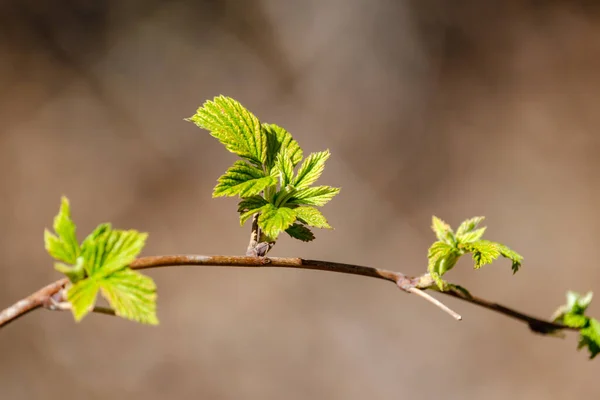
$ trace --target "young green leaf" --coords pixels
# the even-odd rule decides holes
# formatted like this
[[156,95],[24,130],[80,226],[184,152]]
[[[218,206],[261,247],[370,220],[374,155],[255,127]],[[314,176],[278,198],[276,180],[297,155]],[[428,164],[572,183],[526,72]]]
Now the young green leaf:
[[100,287],[97,280],[88,278],[79,281],[68,288],[66,297],[71,305],[71,310],[76,321],[79,322],[92,310],[95,304],[97,294]]
[[156,325],[158,321],[156,314],[156,285],[152,279],[128,268],[113,273],[103,278],[99,283],[100,291],[115,311],[116,315],[127,319],[147,324]]
[[273,168],[278,154],[286,152],[294,167],[302,160],[303,153],[299,145],[285,129],[274,124],[264,124],[263,122],[262,127],[263,131],[267,139],[267,155],[265,164],[268,172]]
[[85,260],[85,266],[88,276],[98,278],[102,276],[106,276],[127,266],[135,259],[144,246],[147,234],[132,230],[125,231],[121,230],[108,230],[91,241],[85,242],[82,248],[82,254]]
[[54,219],[53,228],[56,234],[53,234],[47,230],[44,231],[45,248],[52,257],[56,259],[72,265],[76,264],[80,250],[76,236],[76,227],[71,218],[69,202],[67,198],[63,196],[61,200],[61,204],[59,212]]
[[445,222],[434,215],[432,218],[432,225],[431,227],[439,241],[441,241],[452,245],[456,242],[455,237],[450,225]]
[[459,237],[470,232],[474,231],[477,226],[486,218],[482,216],[478,216],[480,217],[474,217],[463,221],[459,227],[456,232],[456,236]]
[[475,242],[463,244],[463,249],[468,252],[472,253],[472,256],[475,263],[475,269],[478,269],[485,265],[490,264],[496,259],[500,256],[500,252],[496,243],[485,240],[480,240]]
[[214,189],[213,193],[213,197],[230,196],[235,196],[246,197],[253,196],[258,194],[267,187],[276,184],[276,179],[271,176],[265,176],[262,170],[252,166],[243,161],[236,161],[226,172],[226,173],[219,178],[218,183]]
[[292,197],[285,204],[305,205],[322,206],[329,202],[332,198],[340,192],[340,188],[335,188],[328,186],[318,186],[314,187],[304,188],[296,191]]
[[459,243],[471,243],[477,241],[481,239],[486,230],[486,226],[481,228],[477,229],[466,232],[459,235],[457,232],[456,237],[456,238]]
[[242,199],[238,204],[238,212],[241,213],[251,210],[255,210],[260,208],[268,203],[263,197],[257,195]]
[[290,227],[296,220],[296,214],[293,209],[285,207],[276,207],[270,204],[264,206],[258,220],[259,226],[266,235],[274,240],[276,240],[280,232],[284,231]]
[[294,182],[294,186],[299,189],[305,188],[316,182],[321,175],[324,169],[325,163],[330,156],[329,149],[324,151],[310,154],[302,163],[299,169]]
[[286,234],[287,233],[293,238],[298,239],[302,241],[307,242],[311,241],[315,239],[315,237],[311,230],[302,224],[295,223],[286,229]]
[[318,228],[324,228],[331,229],[331,227],[328,223],[326,219],[320,211],[314,207],[308,206],[301,206],[294,209],[295,212],[298,219],[306,225]]
[[279,172],[280,182],[280,186],[285,187],[293,182],[294,166],[287,152],[281,152],[276,156],[275,169]]
[[208,130],[212,136],[216,138],[225,146],[227,150],[246,159],[258,167],[262,167],[267,158],[267,136],[261,126],[258,118],[245,108],[237,101],[231,98],[223,96],[218,96],[212,101],[206,101],[189,120],[201,128]]
[[437,242],[433,243],[428,252],[428,271],[440,289],[440,290],[444,291],[448,288],[448,284],[441,278],[445,273],[454,267],[460,255],[456,249],[447,243],[438,240]]
[[272,204],[264,202],[266,203],[260,207],[247,210],[240,215],[240,226],[243,226],[247,220],[251,218],[253,215],[261,212],[266,209],[270,209],[271,206],[272,208]]

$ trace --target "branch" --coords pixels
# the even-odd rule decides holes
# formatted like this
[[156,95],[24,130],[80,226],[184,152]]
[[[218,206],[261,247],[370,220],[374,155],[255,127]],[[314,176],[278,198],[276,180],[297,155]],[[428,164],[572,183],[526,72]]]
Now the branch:
[[[414,293],[426,299],[460,320],[460,316],[441,303],[425,293],[422,289],[435,289],[427,275],[415,278],[407,276],[401,273],[378,268],[341,263],[295,258],[265,257],[183,255],[171,255],[169,256],[153,256],[138,258],[129,266],[133,269],[143,269],[178,266],[207,266],[230,267],[263,268],[290,268],[326,271],[370,277],[393,282],[400,288],[409,293]],[[63,278],[42,288],[28,297],[0,312],[0,328],[31,311],[41,307],[52,309],[61,309],[55,307],[56,301],[62,299],[62,291],[69,281]],[[497,312],[526,323],[534,331],[540,333],[549,333],[561,330],[578,330],[564,325],[533,317],[495,303],[472,296],[454,288],[449,291],[442,293]],[[115,314],[110,310],[97,307],[93,311],[108,314]]]

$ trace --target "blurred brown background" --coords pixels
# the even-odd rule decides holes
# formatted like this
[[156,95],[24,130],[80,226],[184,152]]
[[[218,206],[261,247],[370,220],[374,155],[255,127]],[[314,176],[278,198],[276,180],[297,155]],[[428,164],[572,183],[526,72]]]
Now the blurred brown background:
[[[527,257],[522,271],[514,278],[506,260],[474,273],[464,259],[448,278],[487,298],[545,317],[564,301],[565,289],[600,291],[600,269],[593,258],[599,240],[600,170],[600,11],[593,1],[360,0],[298,1],[162,1],[6,0],[0,4],[0,251],[0,308],[59,277],[42,245],[42,228],[50,226],[62,193],[70,197],[81,237],[101,221],[151,232],[145,254],[244,254],[250,227],[239,228],[234,200],[210,199],[215,180],[235,159],[205,132],[184,121],[203,101],[221,93],[237,98],[263,120],[285,126],[308,152],[329,148],[333,155],[321,182],[343,187],[342,194],[323,210],[336,230],[317,232],[317,241],[305,244],[282,238],[272,254],[375,265],[417,275],[425,269],[427,248],[434,238],[428,227],[432,213],[455,225],[468,216],[487,215],[488,237],[505,242]],[[151,328],[95,314],[76,326],[69,313],[36,312],[0,331],[0,398],[5,399],[398,399],[537,399],[596,398],[599,365],[577,352],[574,334],[566,340],[534,336],[524,325],[461,302],[444,299],[465,318],[459,324],[436,308],[379,280],[309,271],[182,268],[149,272],[159,284],[159,327]]]

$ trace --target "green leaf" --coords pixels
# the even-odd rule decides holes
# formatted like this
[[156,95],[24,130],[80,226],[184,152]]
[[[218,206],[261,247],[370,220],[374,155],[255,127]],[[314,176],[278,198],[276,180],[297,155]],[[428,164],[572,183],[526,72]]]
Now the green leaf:
[[291,183],[292,183],[294,171],[294,166],[287,152],[280,152],[277,156],[275,165],[276,169],[279,173],[280,179],[280,186],[285,187]]
[[311,241],[315,239],[315,237],[311,230],[302,224],[295,223],[285,230],[292,238],[298,239],[302,241],[307,242]]
[[[105,276],[110,274],[129,265],[137,256],[144,246],[147,234],[132,230],[106,230],[92,240],[85,240],[82,247],[82,254],[85,260],[85,269],[89,277]],[[101,230],[100,226],[97,230]]]
[[273,239],[276,240],[279,233],[289,228],[296,220],[296,212],[292,209],[285,207],[280,207],[278,208],[270,204],[264,206],[258,219],[258,223],[264,234]]
[[255,165],[261,167],[267,161],[267,136],[262,128],[258,119],[237,101],[231,98],[223,96],[218,96],[212,101],[206,101],[189,120],[201,128],[208,130],[212,136],[216,138],[225,146],[227,150],[240,156]]
[[454,247],[442,241],[437,241],[428,249],[428,271],[438,285],[441,290],[447,290],[448,284],[440,278],[448,271],[454,267],[460,255]]
[[267,140],[267,153],[266,162],[267,172],[270,172],[274,165],[278,154],[283,153],[287,154],[293,165],[296,166],[301,160],[303,156],[303,152],[297,142],[293,139],[291,134],[284,129],[274,124],[262,124],[262,128]]
[[431,227],[439,241],[442,241],[449,244],[453,244],[456,242],[454,234],[451,228],[447,223],[435,216],[432,216],[432,225]]
[[297,218],[306,225],[318,228],[323,228],[332,229],[328,223],[326,219],[320,211],[314,207],[306,206],[301,206],[294,209]]
[[253,196],[258,194],[267,187],[276,184],[276,179],[271,176],[265,176],[262,170],[252,166],[243,161],[236,161],[226,172],[226,173],[219,178],[218,183],[214,189],[213,193],[213,197],[230,196],[235,196],[246,197]]
[[304,188],[299,190],[285,203],[290,204],[303,205],[322,206],[329,202],[333,197],[339,193],[340,189],[327,186],[318,186],[314,187]]
[[482,216],[478,216],[480,217],[474,217],[466,220],[462,222],[456,232],[456,236],[459,237],[475,230],[475,228],[486,218]]
[[600,322],[593,318],[589,318],[588,325],[584,328],[580,330],[580,335],[578,345],[578,349],[582,348],[587,347],[590,354],[590,359],[593,359],[596,355],[600,353]]
[[456,235],[458,242],[463,243],[471,243],[477,241],[481,239],[486,229],[486,227],[485,227],[478,229],[464,233],[460,235]]
[[260,208],[268,203],[263,197],[257,195],[242,199],[238,204],[238,212],[242,213],[249,210],[254,210]]
[[238,211],[241,215],[240,216],[240,226],[243,226],[246,221],[256,213],[260,212],[261,208],[269,203],[262,197],[260,196],[252,196],[244,199],[238,203]]
[[513,274],[517,272],[520,268],[522,264],[523,258],[520,254],[512,250],[508,247],[499,243],[495,243],[498,250],[503,257],[512,260],[512,268]]
[[56,234],[53,234],[47,230],[44,231],[45,248],[52,257],[68,264],[76,264],[80,250],[76,236],[76,227],[71,218],[69,202],[67,198],[63,196],[61,199],[61,204],[59,212],[54,219],[53,228]]
[[496,243],[485,240],[480,240],[475,242],[463,244],[463,249],[468,252],[472,253],[472,256],[475,263],[475,269],[478,269],[485,265],[490,264],[496,259],[500,256],[500,252]]
[[79,281],[68,288],[66,297],[71,305],[71,310],[77,323],[92,310],[95,304],[97,294],[100,287],[96,279],[88,278]]
[[156,325],[158,321],[156,314],[156,286],[154,282],[151,278],[127,268],[122,270],[115,272],[103,278],[99,284],[102,295],[106,298],[110,305],[115,311],[116,315],[131,320],[147,324]]
[[295,178],[294,185],[296,188],[301,189],[309,186],[316,182],[321,175],[325,167],[325,163],[330,156],[329,149],[322,152],[311,153],[302,163]]
[[261,212],[266,209],[268,209],[273,206],[269,203],[266,204],[256,209],[251,209],[245,212],[240,215],[240,226],[243,226],[247,220],[253,216],[253,215]]

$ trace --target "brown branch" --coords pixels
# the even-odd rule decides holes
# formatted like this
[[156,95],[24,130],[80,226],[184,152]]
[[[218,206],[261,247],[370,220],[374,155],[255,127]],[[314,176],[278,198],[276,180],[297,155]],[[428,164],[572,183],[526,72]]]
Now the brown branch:
[[[371,267],[340,263],[297,258],[222,256],[180,255],[154,256],[138,258],[129,266],[133,269],[144,269],[175,266],[209,266],[259,268],[291,268],[328,271],[376,278],[393,282],[404,291],[417,294],[432,302],[459,320],[459,315],[448,309],[445,305],[422,292],[423,289],[434,288],[427,274],[421,277],[412,278],[397,272]],[[31,311],[41,307],[56,309],[53,305],[68,282],[68,279],[60,279],[0,312],[0,328]],[[443,293],[468,302],[500,313],[528,324],[533,331],[540,333],[549,333],[559,330],[577,330],[553,322],[535,318],[498,304],[469,295],[457,289],[453,289]],[[96,307],[93,311],[108,314],[114,314],[113,310]]]

